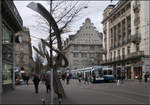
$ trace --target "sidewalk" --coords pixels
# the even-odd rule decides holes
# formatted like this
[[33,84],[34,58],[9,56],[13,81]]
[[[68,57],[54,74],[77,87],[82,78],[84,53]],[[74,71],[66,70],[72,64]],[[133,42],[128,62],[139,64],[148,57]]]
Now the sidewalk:
[[[27,85],[20,85],[16,86],[16,89],[12,91],[7,92],[2,95],[2,104],[42,104],[42,103],[41,99],[44,98],[45,100],[45,104],[50,104],[50,93],[46,93],[46,88],[44,84],[42,83],[40,83],[39,88],[39,92],[37,95],[35,92],[33,83],[29,83],[28,87]],[[57,104],[58,100],[57,102],[57,98],[55,94],[54,97],[55,95],[54,100],[54,104]]]

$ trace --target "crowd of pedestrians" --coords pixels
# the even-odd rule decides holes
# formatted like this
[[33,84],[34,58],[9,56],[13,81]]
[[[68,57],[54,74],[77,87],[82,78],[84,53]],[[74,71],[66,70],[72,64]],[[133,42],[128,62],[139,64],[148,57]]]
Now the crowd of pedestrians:
[[[29,83],[28,83],[31,76],[34,85],[35,91],[35,93],[38,93],[39,92],[38,89],[40,81],[42,81],[43,84],[45,84],[47,94],[51,89],[50,83],[51,79],[50,81],[51,76],[50,78],[50,73],[38,74],[31,74],[23,72],[21,75],[24,82],[28,87]],[[68,86],[70,79],[74,78],[78,79],[78,80],[80,84],[83,79],[84,83],[85,84],[89,84],[91,81],[91,77],[87,75],[84,78],[82,74],[78,73],[77,76],[78,77],[74,77],[71,73],[67,72],[66,73],[62,73],[60,76],[60,77],[64,82],[66,79],[66,83]],[[121,75],[115,75],[115,77],[117,85],[118,87],[120,84],[124,85],[125,75],[119,74]],[[150,75],[147,71],[144,76],[144,81],[146,82],[150,81]],[[92,75],[93,80],[92,83],[95,83],[96,81],[96,76],[97,75],[93,74]],[[140,77],[139,75],[139,81],[142,81],[142,76]],[[24,71],[24,68],[21,68],[22,71]]]

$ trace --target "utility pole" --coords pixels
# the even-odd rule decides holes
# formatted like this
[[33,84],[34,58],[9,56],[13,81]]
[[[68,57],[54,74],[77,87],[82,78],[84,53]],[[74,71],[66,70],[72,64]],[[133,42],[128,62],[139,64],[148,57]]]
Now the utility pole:
[[0,104],[2,104],[2,22],[1,9],[1,0],[0,2]]

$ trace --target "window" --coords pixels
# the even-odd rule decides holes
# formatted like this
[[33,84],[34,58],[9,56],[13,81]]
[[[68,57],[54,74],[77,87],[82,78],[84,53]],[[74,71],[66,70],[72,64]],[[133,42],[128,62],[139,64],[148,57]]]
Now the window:
[[116,58],[116,51],[114,51],[114,58]]
[[90,46],[90,50],[95,50],[95,46]]
[[120,50],[118,50],[118,56],[120,59]]
[[74,50],[78,50],[79,49],[77,44],[76,46],[75,44],[74,49]]
[[90,54],[89,55],[90,59],[91,58],[95,57],[95,55],[96,54],[92,53]]
[[110,54],[110,59],[112,59],[112,51]]
[[3,40],[3,44],[9,44],[13,42],[13,35],[11,31],[3,24],[2,25]]
[[128,46],[127,49],[127,53],[130,54],[130,46]]
[[77,58],[79,55],[78,53],[73,53],[73,57]]
[[139,44],[137,44],[136,47],[136,51],[139,51]]
[[2,83],[4,84],[8,84],[12,83],[12,78],[13,78],[12,74],[13,70],[13,65],[7,64],[3,64],[3,68],[2,77]]
[[122,48],[122,54],[124,57],[125,53],[125,48]]
[[83,58],[87,57],[87,53],[81,53],[81,57]]

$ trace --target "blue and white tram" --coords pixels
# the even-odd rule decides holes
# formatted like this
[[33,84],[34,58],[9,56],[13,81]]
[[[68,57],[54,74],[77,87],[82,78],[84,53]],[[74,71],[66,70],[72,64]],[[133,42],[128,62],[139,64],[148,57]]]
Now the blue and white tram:
[[[84,78],[87,76],[90,82],[96,83],[103,82],[104,82],[103,73],[102,68],[104,67],[102,66],[92,66],[94,67],[85,68],[84,71]],[[94,78],[95,78],[95,79],[94,80]]]
[[104,66],[103,69],[103,75],[105,83],[106,82],[110,82],[108,81],[114,82],[112,81],[116,78],[114,78],[113,69],[112,67]]

